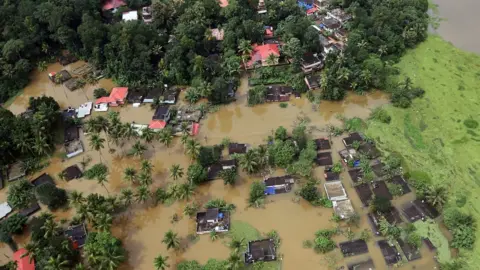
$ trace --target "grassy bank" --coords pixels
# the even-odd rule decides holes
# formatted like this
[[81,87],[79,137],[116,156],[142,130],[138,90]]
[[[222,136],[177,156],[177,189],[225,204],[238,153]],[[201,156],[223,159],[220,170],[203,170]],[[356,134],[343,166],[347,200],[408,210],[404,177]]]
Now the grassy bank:
[[[402,75],[409,76],[415,84],[424,89],[426,93],[424,98],[415,100],[413,106],[408,109],[400,109],[390,106],[385,108],[393,118],[389,125],[376,122],[371,122],[366,133],[377,141],[383,150],[401,153],[404,157],[409,170],[415,170],[427,173],[435,183],[445,184],[451,192],[449,204],[454,204],[466,194],[468,201],[461,209],[472,213],[480,222],[480,199],[477,195],[480,190],[480,127],[472,127],[468,122],[480,121],[480,114],[478,110],[480,103],[480,56],[462,51],[457,49],[437,36],[430,36],[428,40],[406,54],[398,65]],[[469,264],[473,269],[480,264],[480,241],[477,241],[473,252],[466,252]],[[477,232],[477,239],[480,239],[480,232]]]

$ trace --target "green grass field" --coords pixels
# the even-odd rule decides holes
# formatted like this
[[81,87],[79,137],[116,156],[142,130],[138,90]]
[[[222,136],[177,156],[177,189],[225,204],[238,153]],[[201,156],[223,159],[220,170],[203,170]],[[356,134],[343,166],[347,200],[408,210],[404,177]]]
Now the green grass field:
[[[388,125],[377,122],[369,122],[366,134],[376,140],[382,150],[401,153],[404,157],[408,170],[415,170],[427,173],[435,183],[447,184],[451,192],[450,203],[454,203],[458,199],[466,195],[469,201],[461,208],[471,213],[480,221],[480,197],[476,194],[480,193],[480,127],[472,128],[467,128],[463,121],[472,119],[480,122],[480,56],[474,54],[461,51],[437,36],[430,36],[428,40],[406,54],[398,65],[402,75],[410,77],[415,85],[423,88],[426,92],[425,97],[414,101],[413,107],[406,109],[399,109],[388,105],[386,109],[392,117],[392,122]],[[466,252],[470,268],[474,269],[480,265],[480,229],[477,233],[477,242],[473,254]]]

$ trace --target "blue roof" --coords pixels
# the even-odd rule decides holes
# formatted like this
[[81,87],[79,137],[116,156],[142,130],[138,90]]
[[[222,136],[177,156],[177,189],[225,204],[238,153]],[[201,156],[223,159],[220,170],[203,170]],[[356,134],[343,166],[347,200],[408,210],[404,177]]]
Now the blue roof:
[[275,188],[273,187],[266,187],[265,190],[265,194],[268,195],[273,195],[277,192],[275,192]]

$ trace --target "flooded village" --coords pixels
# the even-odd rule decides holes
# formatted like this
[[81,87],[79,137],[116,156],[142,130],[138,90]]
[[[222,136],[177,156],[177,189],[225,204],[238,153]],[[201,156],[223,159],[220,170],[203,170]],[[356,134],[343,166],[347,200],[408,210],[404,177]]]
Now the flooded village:
[[[152,164],[150,191],[160,188],[165,190],[184,182],[188,184],[187,169],[197,162],[187,154],[180,135],[185,134],[202,146],[222,146],[217,162],[208,166],[205,181],[197,185],[191,198],[155,204],[153,198],[144,203],[134,202],[123,211],[113,214],[111,233],[119,239],[126,250],[126,260],[117,269],[154,269],[153,262],[158,255],[168,256],[169,269],[175,269],[180,262],[194,260],[205,265],[209,259],[226,260],[231,254],[231,240],[244,233],[247,240],[241,247],[242,267],[264,260],[264,269],[438,269],[438,251],[443,253],[442,259],[455,255],[445,243],[422,235],[420,247],[416,247],[406,240],[408,233],[393,240],[381,235],[386,223],[408,230],[413,224],[438,220],[440,214],[425,201],[417,199],[414,188],[408,185],[400,168],[387,168],[386,157],[365,134],[343,129],[349,119],[368,119],[373,110],[389,103],[391,98],[382,91],[373,91],[360,95],[349,92],[342,101],[326,101],[312,102],[307,93],[299,93],[289,83],[252,84],[258,77],[258,69],[287,64],[267,58],[280,52],[281,43],[275,38],[268,38],[264,44],[252,44],[252,51],[231,94],[232,103],[211,106],[204,97],[194,104],[187,101],[188,87],[163,84],[152,88],[126,87],[96,73],[92,66],[83,60],[49,64],[44,71],[33,70],[29,84],[6,108],[16,115],[25,115],[31,97],[49,96],[59,103],[65,119],[75,119],[75,125],[64,125],[54,154],[48,157],[48,166],[30,175],[22,175],[22,170],[11,165],[4,176],[6,185],[0,192],[0,203],[7,202],[8,188],[19,179],[26,178],[36,187],[49,182],[70,193],[74,191],[105,196],[119,196],[123,189],[140,186],[125,180],[127,169],[141,170],[143,159]],[[292,129],[304,124],[308,141],[315,141],[316,150],[311,177],[301,177],[270,165],[266,169],[250,174],[239,165],[239,159],[251,149],[275,144],[276,130],[281,126],[287,130],[289,140],[296,148],[298,142],[292,139]],[[342,25],[352,18],[341,9],[327,10],[324,1],[300,2],[307,16],[312,16],[313,27],[318,33],[324,52],[304,54],[301,64],[306,89],[314,94],[319,92],[320,72],[329,53],[343,51],[348,34]],[[103,130],[100,134],[106,145],[96,150],[84,123],[99,116],[107,117],[111,112],[118,113],[119,121],[132,127],[136,135],[117,144]],[[83,224],[69,227],[65,233],[81,252],[88,234],[96,229]],[[326,201],[325,206],[315,206],[301,197],[301,191],[313,178],[318,195]],[[333,240],[335,247],[323,254],[312,249],[320,230],[336,232],[324,238]],[[108,168],[107,179],[101,183],[82,176],[84,171],[101,162]],[[147,142],[141,135],[147,128],[158,134],[171,127],[174,137],[169,145],[156,138]],[[252,206],[249,200],[252,185],[258,182],[263,185],[264,204],[259,207]],[[52,211],[57,222],[64,224],[79,214],[73,206]],[[170,229],[180,237],[180,249],[170,250],[162,240]],[[9,245],[0,242],[0,266],[16,258]],[[236,207],[226,210],[221,207],[200,207],[214,199],[220,199]],[[239,174],[234,184],[228,186],[222,179],[226,170],[235,170]],[[30,218],[50,211],[46,205],[40,204],[24,214]],[[30,240],[28,231],[13,237],[19,248],[24,248]],[[262,102],[251,105],[252,89],[264,88]],[[146,148],[137,156],[127,153],[139,140]],[[389,209],[380,211],[373,202],[380,198],[386,199]],[[96,74],[92,83],[78,84],[77,80],[86,74]],[[172,168],[177,165],[185,171],[176,180],[172,179]],[[193,203],[200,206],[190,218],[185,209]],[[266,26],[264,35],[273,35],[275,29]],[[449,231],[440,224],[440,229],[449,240]],[[280,244],[269,234],[272,230],[279,236]],[[100,96],[94,94],[101,87],[107,92]],[[11,209],[2,217],[7,218],[16,212]],[[266,8],[260,0],[259,13]],[[255,240],[249,234],[256,232]]]

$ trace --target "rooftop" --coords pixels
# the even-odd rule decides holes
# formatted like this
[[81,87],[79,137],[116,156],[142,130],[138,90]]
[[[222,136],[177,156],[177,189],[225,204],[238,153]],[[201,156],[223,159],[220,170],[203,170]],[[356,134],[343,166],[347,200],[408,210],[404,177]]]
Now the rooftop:
[[131,10],[133,11],[129,11],[122,13],[122,20],[125,21],[131,21],[138,20],[138,11],[136,10]]
[[438,217],[440,214],[434,207],[424,200],[417,199],[413,201],[413,202],[418,209],[425,215],[433,219]]
[[128,92],[127,97],[127,101],[130,103],[139,103],[143,102],[143,100],[147,91],[145,90],[147,89],[141,89],[135,88],[137,89],[132,89],[129,91]]
[[152,101],[156,98],[158,98],[163,95],[163,90],[164,89],[156,87],[158,88],[149,89],[145,95],[143,102],[154,102]]
[[355,132],[353,133],[352,133],[347,137],[343,139],[343,142],[346,148],[351,147],[354,141],[363,142],[364,140],[363,138],[359,133]]
[[40,206],[37,201],[33,201],[28,207],[23,209],[19,211],[19,214],[24,216],[27,217],[35,213],[40,210],[41,210]]
[[68,125],[70,126],[66,126],[64,130],[64,142],[68,142],[79,139],[80,136],[79,133],[78,127],[75,125]]
[[167,106],[158,106],[155,111],[154,115],[152,116],[152,120],[157,120],[168,121],[169,115],[169,107]]
[[126,6],[126,3],[122,0],[107,0],[103,2],[102,10],[108,10],[115,9],[122,6]]
[[34,259],[29,256],[27,251],[25,248],[21,248],[14,253],[13,258],[16,263],[17,267],[16,269],[19,270],[35,270],[35,264]]
[[324,184],[325,190],[329,200],[335,201],[336,200],[345,200],[347,199],[347,195],[345,190],[341,181],[331,181],[333,182],[328,182]]
[[355,183],[360,182],[363,176],[363,172],[362,170],[358,168],[356,168],[348,170],[348,174],[349,174],[353,182]]
[[375,265],[374,265],[372,260],[370,259],[369,259],[366,261],[354,263],[348,265],[348,270],[375,270]]
[[394,176],[390,181],[393,185],[394,184],[398,185],[402,187],[402,195],[404,195],[411,192],[411,190],[407,183],[403,178],[402,176],[396,175],[398,176]]
[[220,7],[224,8],[225,7],[229,5],[229,4],[228,0],[219,0],[219,3]]
[[222,41],[224,38],[224,29],[214,28],[212,30],[211,28],[211,33],[212,37],[213,37],[218,41]]
[[65,175],[65,180],[69,181],[74,179],[81,178],[82,176],[82,172],[78,166],[77,165],[73,165],[66,168],[66,169],[61,172]]
[[319,88],[320,84],[320,77],[315,75],[308,75],[306,76],[305,77],[305,82],[310,90],[313,90]]
[[421,258],[420,250],[401,239],[398,239],[397,241],[404,254],[408,261],[411,261],[416,260]]
[[373,181],[372,184],[372,190],[376,197],[382,197],[391,200],[393,199],[393,197],[389,191],[385,181]]
[[324,27],[330,30],[334,30],[340,28],[341,26],[341,22],[336,19],[332,17],[325,17],[321,22],[320,27]]
[[39,186],[46,183],[51,183],[49,184],[55,185],[55,183],[52,177],[47,174],[48,173],[44,173],[38,177],[31,182],[35,187]]
[[87,237],[87,231],[84,223],[78,225],[70,226],[65,230],[65,234],[72,242],[75,249],[77,249],[83,247],[86,241]]
[[335,201],[331,202],[333,203],[333,208],[336,215],[337,215],[342,219],[347,219],[353,216],[355,213],[353,206],[350,200],[346,199],[348,200]]
[[228,148],[229,152],[230,155],[235,153],[238,154],[243,154],[247,152],[247,146],[246,144],[236,143],[230,143]]
[[72,77],[69,72],[65,70],[61,70],[60,72],[50,72],[48,75],[51,81],[58,84],[63,83],[71,79]]
[[364,206],[368,206],[370,201],[372,197],[372,190],[371,192],[370,187],[367,183],[363,183],[356,186],[355,185],[355,190],[357,193]]
[[5,202],[0,204],[0,219],[2,219],[8,215],[8,214],[12,212],[12,209],[7,202]]
[[356,240],[339,243],[339,247],[344,257],[346,257],[358,255],[366,253],[368,253],[368,248],[367,244],[364,240],[358,239]]
[[272,54],[278,57],[280,56],[280,52],[278,44],[266,44],[262,45],[254,44],[252,46],[252,50],[250,55],[250,59],[247,63],[247,67],[251,68],[252,66],[253,68],[254,63],[259,63],[263,64],[268,58]]
[[247,251],[245,254],[245,263],[250,264],[259,261],[276,261],[276,250],[275,245],[273,239],[264,239],[262,240],[250,241],[247,247]]
[[332,157],[331,152],[320,152],[322,153],[317,153],[317,157],[316,157],[315,161],[318,166],[324,166],[333,165],[333,161]]
[[8,171],[8,182],[16,180],[26,175],[26,173],[24,167],[24,163],[20,161],[11,165]]
[[290,96],[293,92],[293,88],[289,86],[275,85],[270,85],[266,87],[266,96],[265,100],[269,102],[289,101],[290,97]]
[[317,147],[317,150],[326,150],[331,149],[331,147],[330,142],[328,138],[320,138],[315,140],[315,143]]
[[391,265],[396,263],[400,261],[401,260],[401,256],[399,252],[397,250],[395,246],[389,244],[388,241],[384,240],[379,240],[381,241],[377,241],[377,245],[378,245],[381,251],[387,265]]
[[196,228],[197,234],[201,234],[210,233],[213,229],[217,232],[225,232],[229,230],[230,226],[230,212],[223,211],[217,208],[207,209],[204,211],[197,212],[196,219]]
[[166,127],[167,124],[168,123],[162,120],[151,120],[148,126],[148,128],[153,129],[162,129]]

